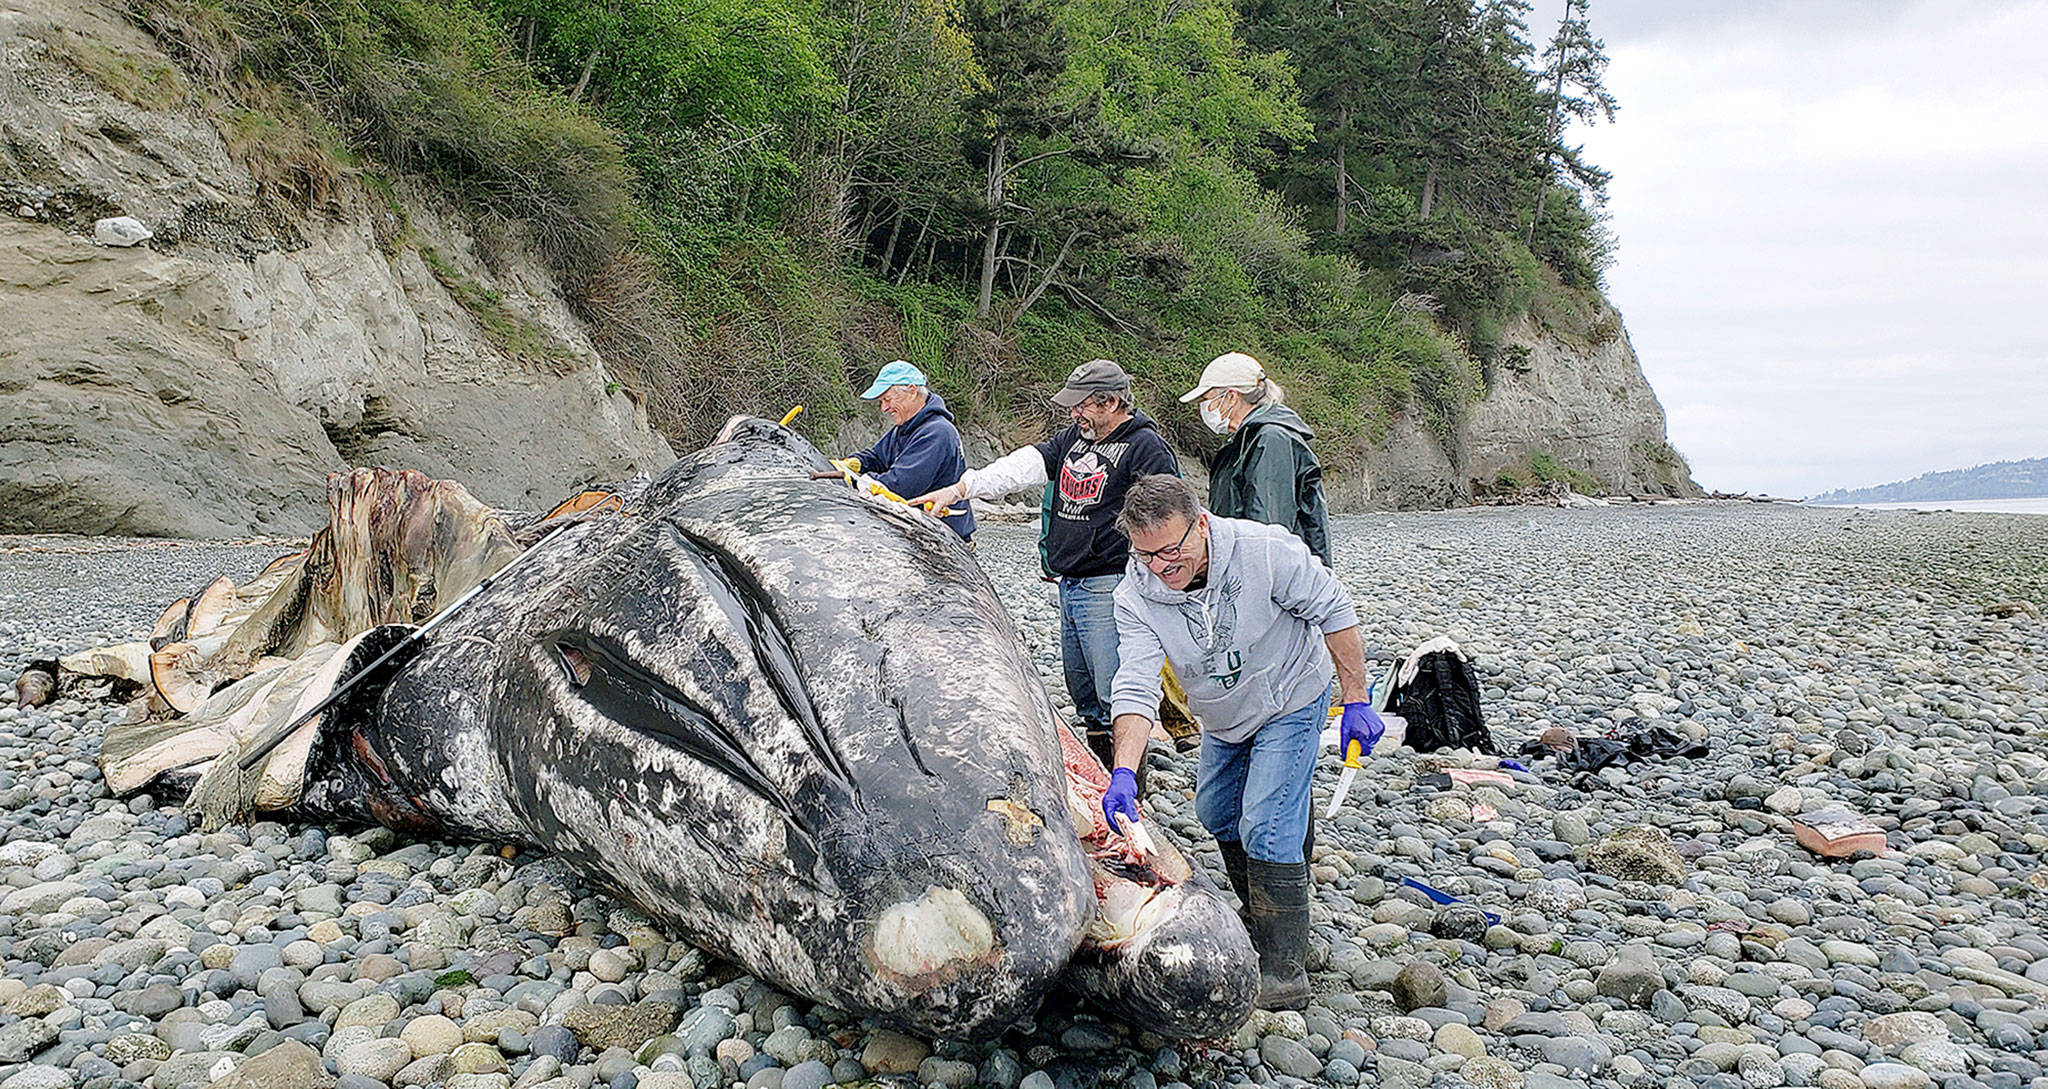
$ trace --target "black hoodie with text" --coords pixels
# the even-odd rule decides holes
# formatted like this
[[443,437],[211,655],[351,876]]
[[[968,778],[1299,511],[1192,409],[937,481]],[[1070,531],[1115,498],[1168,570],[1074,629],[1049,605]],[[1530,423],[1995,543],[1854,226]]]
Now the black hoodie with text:
[[1179,475],[1178,462],[1151,418],[1139,410],[1107,436],[1092,441],[1082,436],[1078,423],[1035,447],[1044,459],[1047,477],[1055,486],[1046,544],[1046,566],[1061,577],[1078,578],[1123,573],[1129,550],[1129,540],[1113,525],[1128,489],[1138,477],[1161,473]]

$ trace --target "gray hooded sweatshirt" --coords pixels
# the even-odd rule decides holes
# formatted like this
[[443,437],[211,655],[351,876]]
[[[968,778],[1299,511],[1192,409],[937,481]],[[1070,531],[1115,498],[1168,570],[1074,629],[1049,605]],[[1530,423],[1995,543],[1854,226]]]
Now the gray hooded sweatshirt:
[[1112,715],[1137,714],[1156,719],[1161,695],[1160,665],[1170,660],[1202,731],[1226,742],[1242,742],[1275,716],[1309,705],[1327,690],[1334,672],[1323,637],[1358,625],[1357,615],[1345,588],[1293,533],[1282,527],[1210,514],[1208,522],[1209,562],[1205,586],[1193,591],[1173,591],[1133,555],[1113,598],[1119,641],[1119,662],[1112,686]]

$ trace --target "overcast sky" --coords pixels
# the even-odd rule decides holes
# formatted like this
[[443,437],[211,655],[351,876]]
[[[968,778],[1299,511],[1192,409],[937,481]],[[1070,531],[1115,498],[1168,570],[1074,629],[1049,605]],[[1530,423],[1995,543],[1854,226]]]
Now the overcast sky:
[[[1620,246],[1606,283],[1669,419],[1670,436],[1705,488],[1799,496],[1998,460],[2048,456],[2048,88],[2048,1],[1591,0],[1592,25],[1611,58],[1606,84],[1621,102],[1616,123],[1577,131],[1594,162],[1614,172],[1608,211]],[[1563,0],[1538,0],[1529,19],[1539,49],[1554,29]]]

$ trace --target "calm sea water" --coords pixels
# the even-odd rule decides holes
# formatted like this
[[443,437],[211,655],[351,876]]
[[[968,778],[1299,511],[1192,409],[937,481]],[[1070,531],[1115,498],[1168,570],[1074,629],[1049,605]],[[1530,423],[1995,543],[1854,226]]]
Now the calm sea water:
[[1985,512],[2048,515],[2048,497],[1994,499],[1868,503],[1852,505],[1866,509],[1905,510],[1933,510],[1967,512]]

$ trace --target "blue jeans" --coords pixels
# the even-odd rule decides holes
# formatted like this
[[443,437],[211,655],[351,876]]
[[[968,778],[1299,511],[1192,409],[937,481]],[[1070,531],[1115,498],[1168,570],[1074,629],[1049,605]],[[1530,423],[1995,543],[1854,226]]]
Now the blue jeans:
[[1062,661],[1065,683],[1079,717],[1090,729],[1103,730],[1110,727],[1111,687],[1118,663],[1118,643],[1112,596],[1122,577],[1119,573],[1081,578],[1060,578],[1059,585]]
[[1311,778],[1330,701],[1327,693],[1312,704],[1267,721],[1250,738],[1238,743],[1223,742],[1205,734],[1201,741],[1196,801],[1197,818],[1219,842],[1241,841],[1249,858],[1271,863],[1301,863],[1311,810]]

